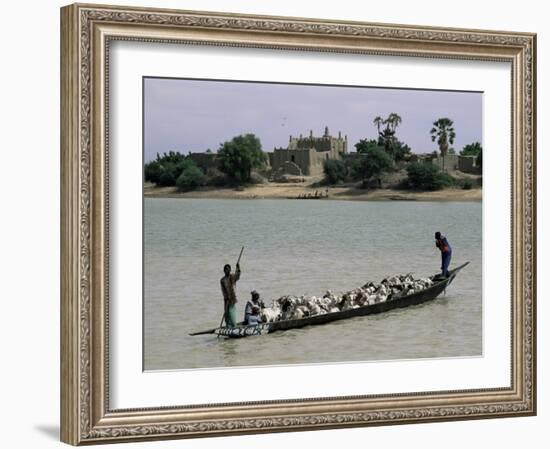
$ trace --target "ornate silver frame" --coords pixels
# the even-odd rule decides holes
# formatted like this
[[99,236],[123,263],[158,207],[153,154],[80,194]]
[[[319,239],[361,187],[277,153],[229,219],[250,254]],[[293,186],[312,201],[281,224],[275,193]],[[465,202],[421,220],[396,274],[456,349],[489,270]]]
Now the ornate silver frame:
[[[529,415],[536,414],[536,187],[535,130],[536,74],[536,35],[527,33],[426,27],[218,13],[151,9],[75,4],[61,9],[61,423],[61,440],[74,445],[81,444],[303,430]],[[411,56],[427,58],[450,58],[507,61],[512,65],[512,303],[512,375],[510,388],[334,398],[307,398],[294,400],[130,410],[109,409],[108,360],[108,235],[107,84],[109,43],[116,39],[226,46]]]

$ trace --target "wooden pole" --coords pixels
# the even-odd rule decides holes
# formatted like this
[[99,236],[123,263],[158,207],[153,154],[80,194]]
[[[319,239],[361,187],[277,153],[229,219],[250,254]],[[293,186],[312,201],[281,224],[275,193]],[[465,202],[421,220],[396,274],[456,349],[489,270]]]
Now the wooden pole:
[[238,259],[236,265],[239,265],[244,249],[244,246],[242,246]]

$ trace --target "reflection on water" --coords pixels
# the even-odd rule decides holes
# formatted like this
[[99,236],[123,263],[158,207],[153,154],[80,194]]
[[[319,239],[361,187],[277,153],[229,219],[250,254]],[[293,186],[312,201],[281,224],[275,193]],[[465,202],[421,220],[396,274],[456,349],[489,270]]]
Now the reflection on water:
[[[144,216],[144,350],[145,370],[282,364],[481,355],[482,350],[481,202],[367,202],[333,201],[145,199]],[[438,272],[440,260],[432,235],[437,229],[447,235],[453,248],[452,267],[470,260],[470,265],[457,277],[444,296],[433,302],[381,314],[239,340],[223,340],[211,335],[189,337],[190,332],[217,327],[223,310],[219,281],[224,263],[234,264],[242,244],[246,246],[242,262],[243,275],[237,286],[239,320],[251,290],[258,289],[266,303],[284,294],[322,294],[328,289],[337,292],[360,286],[368,280],[378,281],[390,274],[413,272],[418,278]]]
[[231,366],[234,359],[237,354],[238,354],[236,345],[238,344],[237,340],[224,339],[215,337],[221,342],[220,347],[222,351],[223,355],[222,356],[226,366]]

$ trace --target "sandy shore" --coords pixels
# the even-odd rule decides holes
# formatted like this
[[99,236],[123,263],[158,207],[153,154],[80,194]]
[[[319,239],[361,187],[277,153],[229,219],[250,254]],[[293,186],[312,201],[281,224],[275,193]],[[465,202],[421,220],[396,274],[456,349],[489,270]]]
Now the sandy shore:
[[[316,190],[320,193],[325,193],[325,188],[315,188],[307,184],[270,183],[254,185],[242,189],[205,187],[191,192],[178,192],[175,187],[157,187],[151,184],[145,184],[144,197],[157,198],[195,198],[204,199],[208,198],[227,199],[277,199],[296,198],[302,195],[314,194]],[[415,201],[482,201],[482,188],[474,188],[469,190],[459,189],[447,189],[431,192],[423,192],[382,189],[372,190],[366,190],[345,186],[341,187],[329,187],[326,200],[386,201],[390,200]]]

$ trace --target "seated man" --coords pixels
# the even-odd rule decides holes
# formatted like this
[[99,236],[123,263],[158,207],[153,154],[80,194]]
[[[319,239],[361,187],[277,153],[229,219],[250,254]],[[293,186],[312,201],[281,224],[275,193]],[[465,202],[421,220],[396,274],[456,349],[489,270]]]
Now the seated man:
[[257,324],[262,322],[260,314],[261,309],[265,307],[264,303],[260,299],[260,295],[255,289],[251,293],[251,300],[248,301],[245,308],[245,312],[244,323],[247,325],[252,325]]

